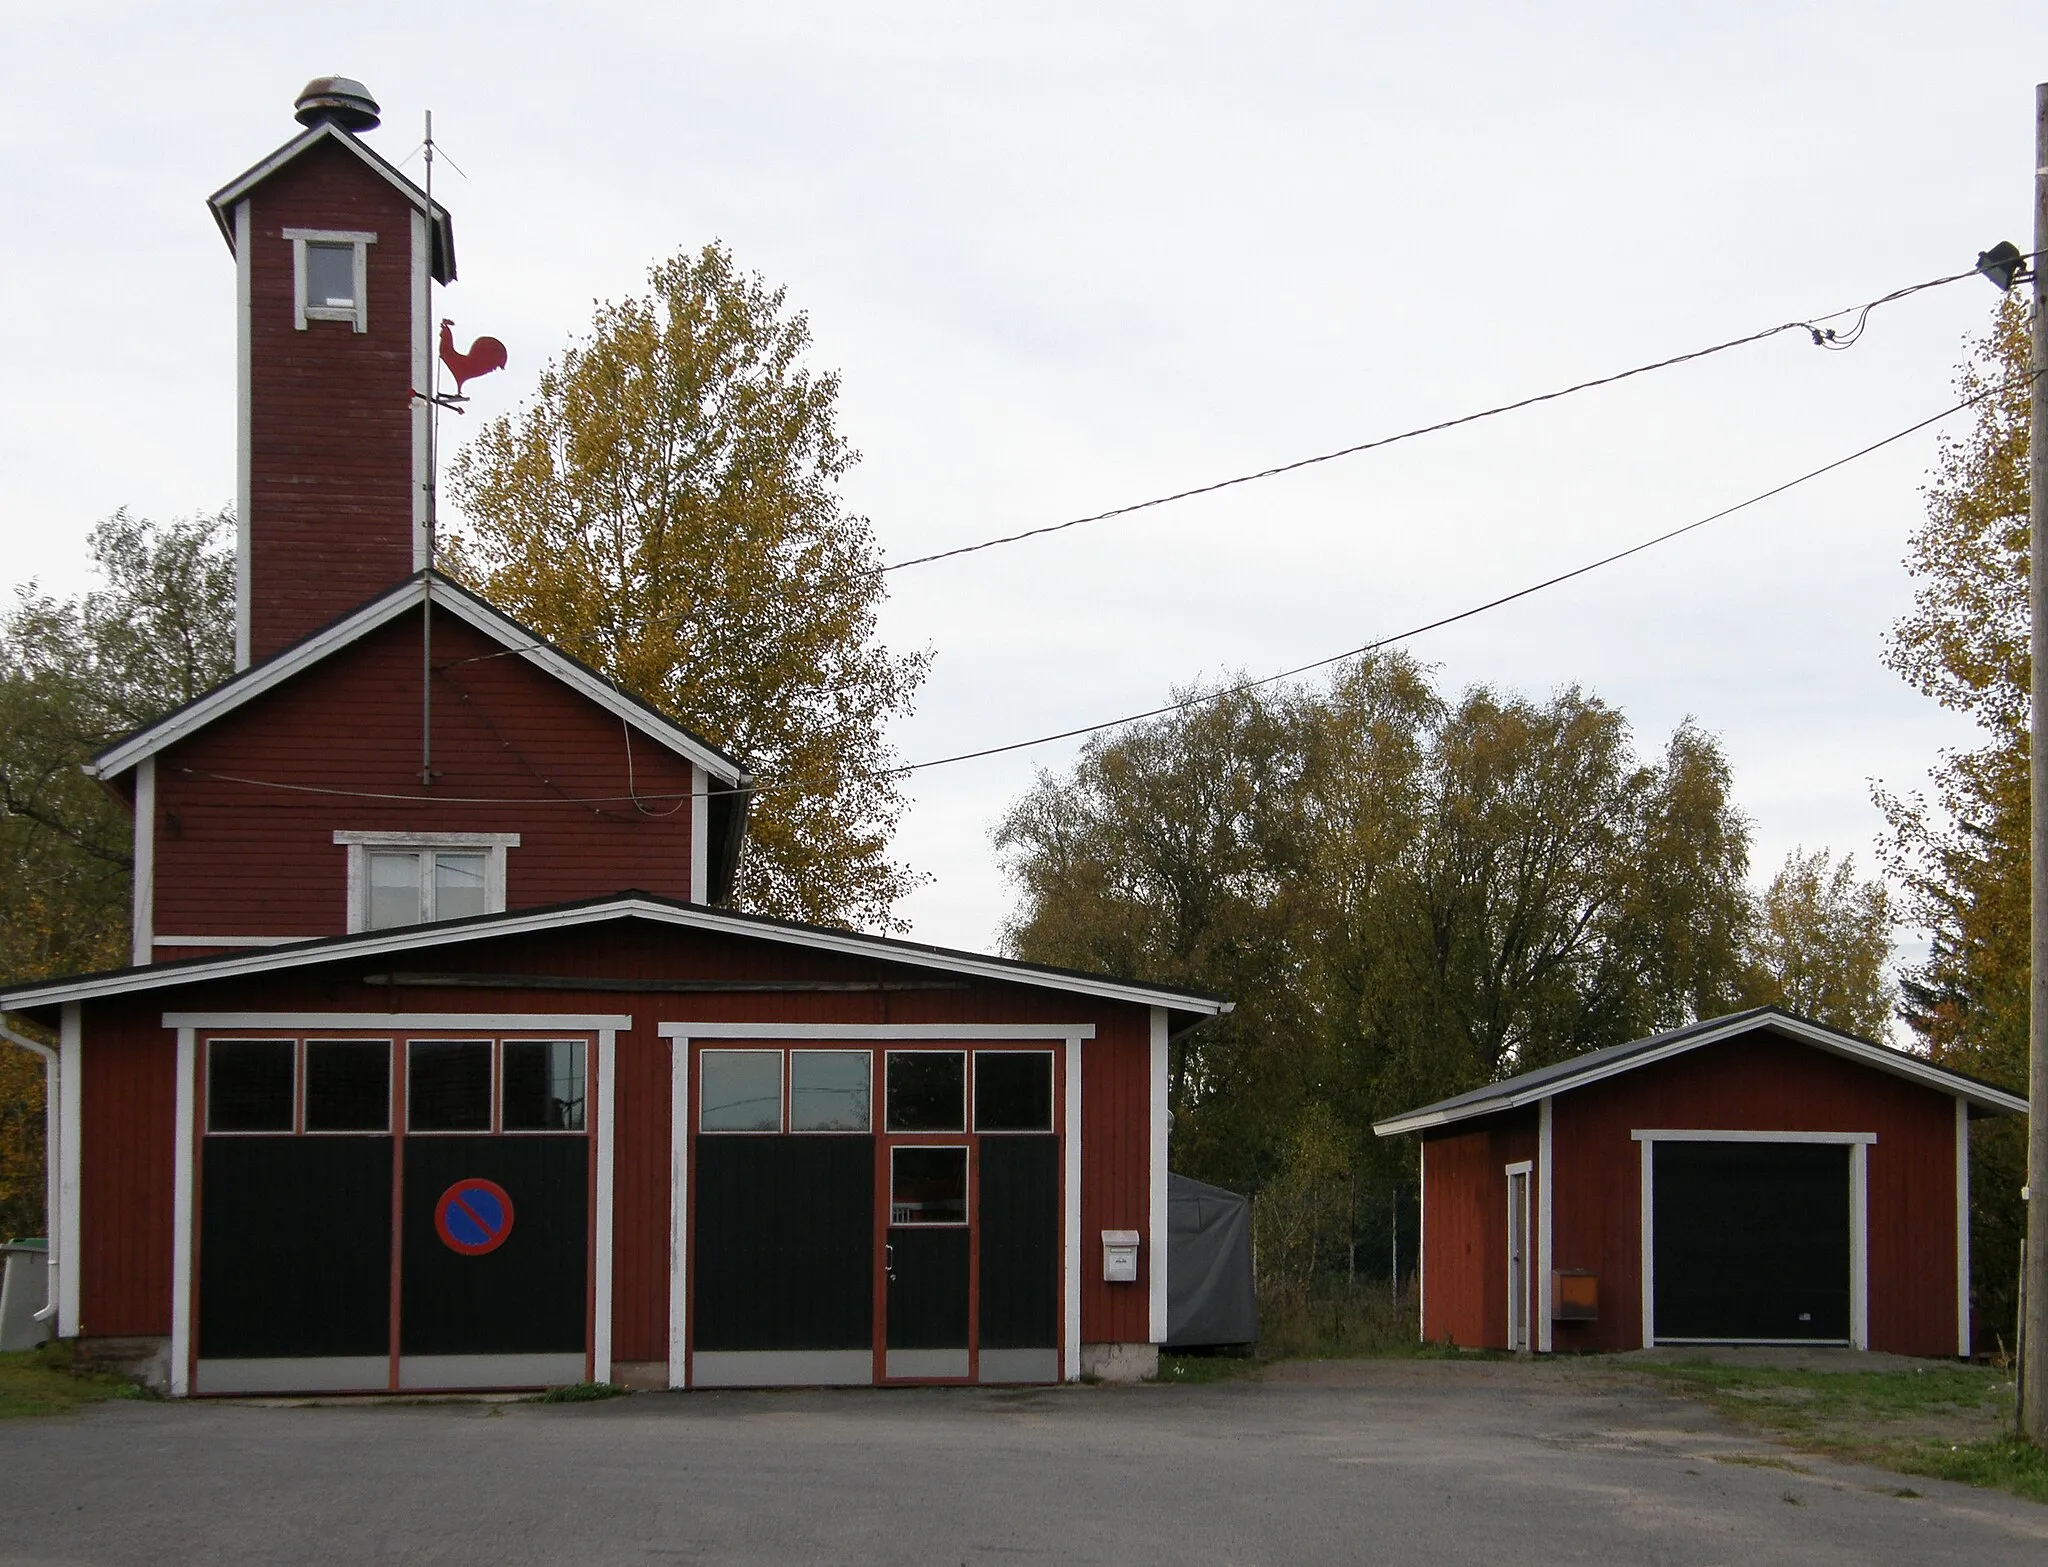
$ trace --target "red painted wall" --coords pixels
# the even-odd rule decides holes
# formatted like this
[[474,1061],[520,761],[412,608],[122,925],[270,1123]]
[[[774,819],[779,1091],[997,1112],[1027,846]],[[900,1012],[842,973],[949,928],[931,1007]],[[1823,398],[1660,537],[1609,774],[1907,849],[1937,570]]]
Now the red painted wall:
[[[434,787],[420,786],[420,617],[403,616],[159,755],[154,930],[163,935],[319,936],[346,931],[346,848],[332,842],[335,830],[520,832],[523,842],[507,852],[507,906],[532,907],[638,889],[686,900],[690,893],[690,764],[635,731],[631,738],[633,789],[643,796],[669,796],[639,810],[628,796],[627,736],[619,719],[515,656],[444,612],[433,623]],[[464,799],[477,796],[534,803],[478,805]],[[350,798],[317,790],[360,791],[393,799]],[[203,949],[159,949],[160,959]]]
[[168,1334],[170,1330],[175,1117],[176,1035],[160,1026],[163,1005],[127,999],[88,1008],[82,1061],[79,1312],[82,1334],[95,1337]]
[[[1093,1023],[1098,1035],[1082,1046],[1082,1335],[1084,1342],[1144,1342],[1150,1337],[1145,1258],[1149,1257],[1149,1009],[997,983],[907,992],[701,995],[606,989],[368,987],[358,963],[190,986],[85,1007],[87,1079],[82,1154],[86,1175],[85,1321],[94,1334],[169,1332],[174,1035],[159,1025],[164,1010],[630,1013],[634,1026],[617,1038],[613,1353],[618,1361],[664,1361],[668,1336],[670,1046],[656,1031],[664,1021],[823,1023]],[[415,962],[379,958],[375,968],[629,979],[796,979],[933,981],[933,972],[731,937],[617,924],[435,949]],[[1114,1286],[1101,1281],[1100,1229],[1133,1228],[1142,1235],[1140,1283]]]
[[1870,1348],[1914,1355],[1952,1356],[1957,1352],[1954,1100],[1948,1096],[1766,1030],[1563,1094],[1555,1102],[1553,1127],[1554,1265],[1599,1273],[1599,1320],[1589,1324],[1557,1323],[1553,1345],[1562,1349],[1618,1349],[1641,1345],[1640,1146],[1629,1137],[1635,1128],[1875,1132],[1868,1158]]
[[[413,571],[412,301],[412,204],[355,156],[331,142],[322,141],[250,192],[250,423],[251,656],[257,662],[388,589]],[[348,322],[313,321],[296,328],[293,246],[281,233],[286,227],[371,232],[378,237],[367,249],[368,331],[358,334]]]
[[[1508,1347],[1507,1164],[1538,1159],[1537,1114],[1522,1110],[1460,1127],[1456,1132],[1424,1138],[1423,1285],[1422,1337],[1431,1342],[1449,1341],[1462,1347]],[[1539,1172],[1532,1168],[1530,1252],[1534,1253],[1536,1216],[1540,1211]],[[1534,1291],[1531,1287],[1531,1334],[1535,1331]]]

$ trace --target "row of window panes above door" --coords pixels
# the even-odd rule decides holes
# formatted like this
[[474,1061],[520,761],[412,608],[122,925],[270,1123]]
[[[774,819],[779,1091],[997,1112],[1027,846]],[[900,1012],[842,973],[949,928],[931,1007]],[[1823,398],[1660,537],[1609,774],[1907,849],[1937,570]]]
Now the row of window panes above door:
[[[392,1126],[392,1040],[380,1039],[214,1039],[207,1044],[207,1132],[212,1133],[388,1133]],[[586,1121],[585,1042],[580,1040],[412,1040],[406,1042],[405,1123],[411,1133],[582,1132]]]
[[[699,1054],[698,1129],[704,1133],[865,1132],[871,1131],[873,1051],[798,1049],[705,1049]],[[884,1051],[884,1130],[890,1133],[968,1132],[970,1058],[972,1062],[972,1131],[1001,1133],[1053,1131],[1054,1055],[1047,1050]]]

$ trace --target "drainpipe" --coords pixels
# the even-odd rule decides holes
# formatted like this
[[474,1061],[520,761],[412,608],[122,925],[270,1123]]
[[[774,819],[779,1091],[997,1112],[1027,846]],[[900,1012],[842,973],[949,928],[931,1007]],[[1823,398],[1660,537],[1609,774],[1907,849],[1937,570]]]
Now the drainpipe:
[[45,1223],[47,1277],[50,1281],[49,1297],[44,1308],[34,1313],[34,1321],[48,1321],[54,1314],[58,1305],[55,1285],[60,1241],[59,1184],[61,1127],[60,1108],[61,1083],[56,1049],[25,1036],[0,1023],[0,1039],[36,1054],[44,1060],[46,1094]]

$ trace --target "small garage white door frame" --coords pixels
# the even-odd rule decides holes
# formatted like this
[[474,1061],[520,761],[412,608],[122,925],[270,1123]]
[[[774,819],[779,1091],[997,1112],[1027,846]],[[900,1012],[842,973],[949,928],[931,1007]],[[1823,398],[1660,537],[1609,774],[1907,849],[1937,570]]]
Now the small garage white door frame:
[[1641,1315],[1644,1348],[1656,1346],[1655,1313],[1654,1149],[1657,1142],[1782,1143],[1816,1145],[1847,1145],[1849,1154],[1850,1277],[1850,1341],[1853,1348],[1868,1350],[1868,1149],[1878,1140],[1875,1132],[1741,1131],[1714,1129],[1636,1129],[1630,1135],[1640,1146],[1640,1199]]

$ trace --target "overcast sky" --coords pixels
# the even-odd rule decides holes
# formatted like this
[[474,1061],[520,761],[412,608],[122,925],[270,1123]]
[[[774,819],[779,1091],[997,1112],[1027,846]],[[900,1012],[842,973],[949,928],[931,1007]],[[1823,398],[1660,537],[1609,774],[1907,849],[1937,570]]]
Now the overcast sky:
[[[2048,77],[2048,12],[2038,4],[1395,5],[499,4],[9,6],[0,69],[0,581],[83,587],[85,531],[118,505],[163,517],[233,499],[233,268],[203,198],[295,132],[291,101],[311,75],[356,75],[384,105],[378,149],[406,157],[426,107],[463,178],[443,177],[462,269],[442,311],[509,344],[511,368],[471,387],[483,416],[512,409],[600,299],[638,289],[650,262],[719,237],[811,315],[818,364],[844,373],[843,429],[865,456],[846,488],[893,558],[1094,511],[1345,445],[1856,302],[1964,267],[2000,237],[2029,244],[2033,82]],[[1880,311],[1853,352],[1822,353],[1798,336],[1309,472],[894,576],[885,640],[935,651],[933,676],[894,742],[911,761],[1153,707],[1177,684],[1291,667],[1461,608],[1736,502],[1946,408],[1965,335],[1983,330],[1996,295],[1974,278]],[[1689,714],[1724,742],[1765,875],[1796,844],[1869,854],[1881,830],[1870,781],[1915,785],[1938,750],[1970,735],[1881,667],[1883,633],[1910,601],[1901,559],[1935,448],[1931,432],[1659,550],[1412,644],[1447,687],[1590,688],[1626,711],[1646,752]],[[1069,763],[1072,744],[918,774],[898,850],[931,880],[904,908],[922,939],[988,946],[1010,904],[988,834],[1038,768]]]

